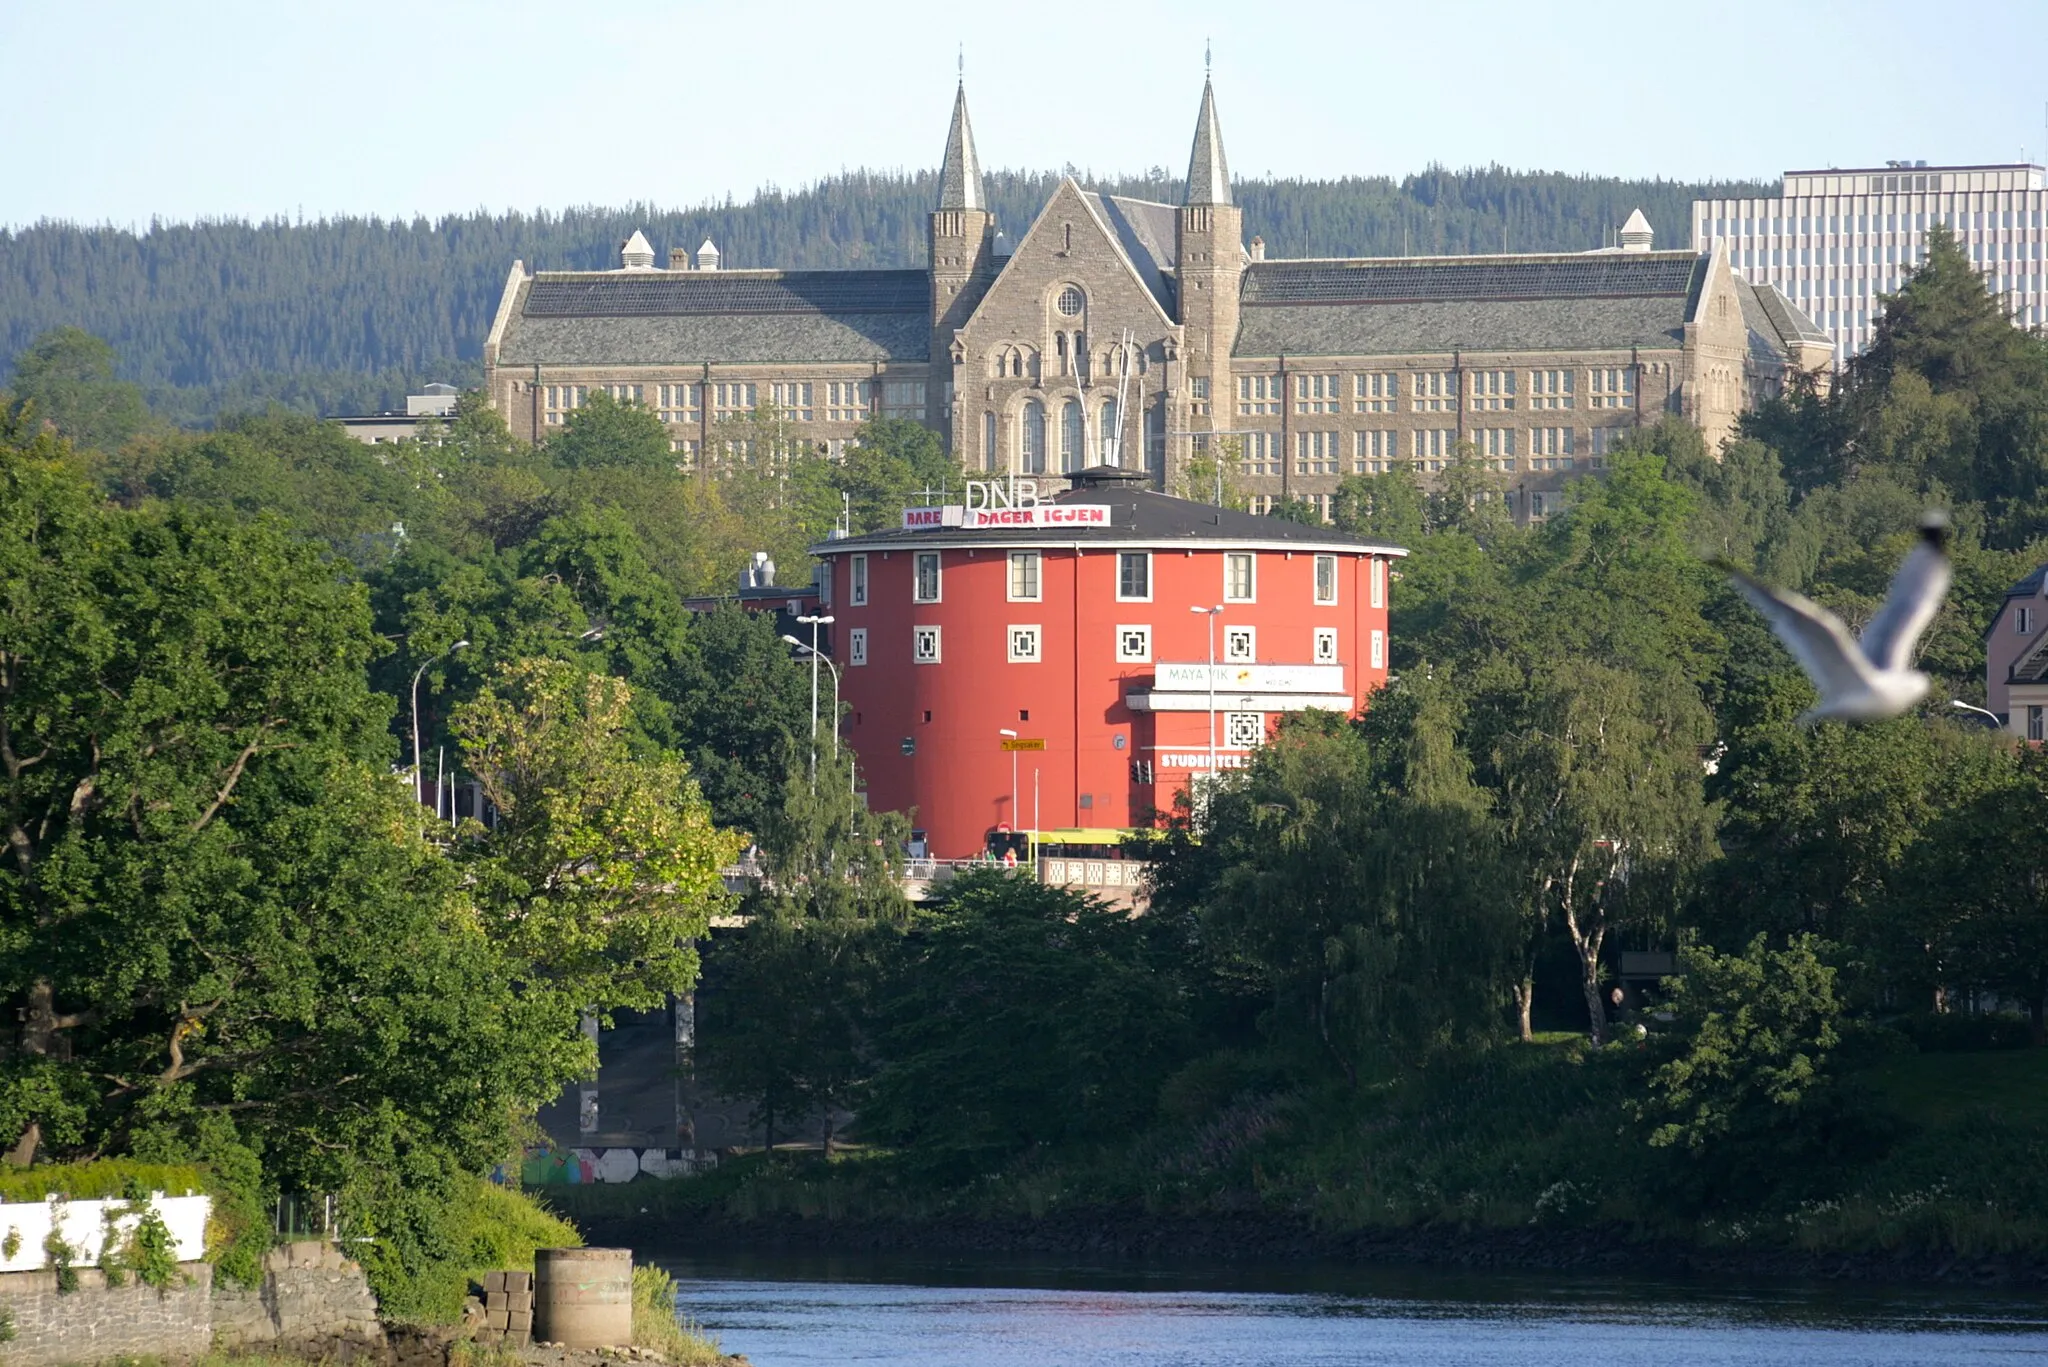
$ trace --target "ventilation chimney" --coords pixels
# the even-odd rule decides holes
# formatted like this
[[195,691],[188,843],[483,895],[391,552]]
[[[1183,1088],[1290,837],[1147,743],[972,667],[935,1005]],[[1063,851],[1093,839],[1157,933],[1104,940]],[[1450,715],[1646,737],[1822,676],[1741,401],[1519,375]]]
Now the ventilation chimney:
[[668,269],[672,271],[687,271],[691,269],[690,257],[686,248],[672,247],[669,252]]
[[1641,210],[1637,207],[1620,230],[1618,240],[1620,250],[1626,252],[1649,252],[1652,247],[1654,231]]
[[720,253],[713,242],[707,237],[700,247],[697,254],[697,268],[701,271],[717,271],[720,267]]
[[1265,258],[1266,244],[1261,236],[1253,236],[1250,245],[1250,259],[1254,262],[1262,262]]
[[750,564],[740,572],[741,589],[774,588],[775,565],[767,552],[758,551],[753,554]]
[[636,230],[621,248],[621,258],[622,268],[628,270],[652,270],[654,261],[654,250],[641,231]]

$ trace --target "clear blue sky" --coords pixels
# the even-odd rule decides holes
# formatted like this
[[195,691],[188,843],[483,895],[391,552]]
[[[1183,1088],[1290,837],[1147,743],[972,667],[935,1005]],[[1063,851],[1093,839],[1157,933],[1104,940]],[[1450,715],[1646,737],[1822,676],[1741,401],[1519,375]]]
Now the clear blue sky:
[[[1234,172],[1308,177],[1411,172],[1432,162],[1676,177],[1772,176],[1785,169],[1920,157],[1935,162],[2001,161],[2048,151],[2048,0],[1956,0],[1934,5],[1883,0],[1726,0],[1706,6],[1470,0],[1411,3],[1076,3],[1063,5],[774,2],[579,4],[273,0],[0,0],[0,63],[9,85],[0,114],[0,226],[51,218],[131,224],[209,216],[383,214],[636,202],[682,205],[805,183],[843,168],[931,166],[941,152],[960,44],[980,151],[987,166],[1183,170],[1201,83],[1204,36],[1213,39],[1219,107]],[[1050,8],[1064,23],[1017,20]]]

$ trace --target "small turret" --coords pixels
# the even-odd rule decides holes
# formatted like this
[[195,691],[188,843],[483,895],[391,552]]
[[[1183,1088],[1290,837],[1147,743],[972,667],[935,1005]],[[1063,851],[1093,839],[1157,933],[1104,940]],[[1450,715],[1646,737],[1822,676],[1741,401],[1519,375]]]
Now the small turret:
[[1646,252],[1652,249],[1654,230],[1641,210],[1636,208],[1619,231],[1618,241],[1620,250],[1627,252]]
[[626,270],[652,270],[655,256],[654,250],[642,232],[637,229],[621,247],[621,267]]
[[721,255],[713,241],[707,237],[697,251],[697,269],[701,271],[717,271],[720,267]]

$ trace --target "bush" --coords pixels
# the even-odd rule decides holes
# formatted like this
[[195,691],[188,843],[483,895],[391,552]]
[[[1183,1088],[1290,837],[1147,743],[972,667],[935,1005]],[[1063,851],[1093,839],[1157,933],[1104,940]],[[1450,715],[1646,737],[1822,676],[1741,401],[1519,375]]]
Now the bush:
[[657,1350],[665,1362],[683,1367],[713,1367],[724,1359],[718,1343],[697,1333],[695,1325],[684,1323],[678,1316],[676,1282],[667,1272],[652,1266],[638,1265],[632,1269],[633,1319],[634,1346]]
[[496,1269],[532,1269],[536,1248],[578,1246],[583,1242],[578,1230],[518,1190],[500,1187],[468,1174],[456,1174],[440,1184],[424,1184],[381,1193],[359,1205],[344,1204],[354,1233],[367,1239],[358,1255],[385,1317],[401,1323],[450,1323],[459,1319],[471,1282]]
[[23,1169],[0,1169],[0,1202],[40,1202],[53,1194],[72,1200],[121,1199],[136,1191],[180,1195],[210,1191],[206,1173],[198,1165],[140,1162],[128,1159],[104,1159],[85,1163],[45,1164]]

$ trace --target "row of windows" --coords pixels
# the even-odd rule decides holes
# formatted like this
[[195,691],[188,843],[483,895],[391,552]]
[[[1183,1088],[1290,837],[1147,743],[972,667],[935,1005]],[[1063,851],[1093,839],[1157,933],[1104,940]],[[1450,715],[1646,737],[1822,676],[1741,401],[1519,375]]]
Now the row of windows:
[[[808,422],[817,420],[821,408],[826,422],[855,423],[867,421],[874,411],[875,382],[864,380],[817,382],[776,382],[765,386],[769,402],[785,420]],[[699,421],[708,389],[714,413],[721,416],[754,410],[760,402],[764,386],[752,381],[717,381],[652,385],[658,417],[667,424]],[[607,393],[620,402],[645,403],[649,386],[634,384],[604,384],[596,385],[549,385],[541,387],[546,423],[559,426],[567,414],[581,407],[591,390]],[[919,380],[887,380],[880,382],[881,416],[923,420],[927,412],[927,382]]]
[[[1384,473],[1408,461],[1448,462],[1454,455],[1460,438],[1455,428],[1435,428],[1401,432],[1381,430],[1352,432],[1348,444],[1340,432],[1308,431],[1294,433],[1294,473],[1309,476],[1347,474],[1345,446],[1349,445],[1349,474]],[[1584,445],[1595,456],[1605,456],[1620,448],[1630,428],[1598,427],[1584,433],[1565,427],[1467,429],[1463,438],[1490,467],[1512,471],[1516,456],[1570,456]],[[1239,435],[1239,474],[1255,477],[1277,477],[1282,473],[1279,436],[1272,433],[1246,433]],[[1210,434],[1193,434],[1194,454],[1205,457],[1209,449]]]
[[[1030,550],[1008,552],[1006,589],[1008,602],[1042,601],[1042,551]],[[1151,552],[1117,552],[1117,601],[1150,601],[1152,596]],[[1252,552],[1226,552],[1223,557],[1224,601],[1248,603],[1256,601],[1256,554]],[[936,551],[913,552],[913,602],[937,603],[942,601],[942,555]],[[1313,565],[1313,602],[1322,607],[1339,602],[1339,557],[1333,554],[1316,554]],[[848,557],[848,606],[867,606],[870,601],[869,555],[861,553]],[[1369,602],[1373,608],[1385,607],[1386,561],[1374,558],[1369,575]]]
[[[1114,629],[1115,656],[1118,663],[1142,664],[1153,663],[1153,627],[1148,624],[1117,624]],[[1043,661],[1044,638],[1041,624],[1010,624],[1005,628],[1006,656],[1009,663],[1039,663]],[[1257,627],[1233,624],[1222,629],[1221,663],[1248,664],[1257,662]],[[936,624],[912,628],[912,663],[934,664],[943,663],[943,629]],[[1341,664],[1337,627],[1313,628],[1312,659],[1315,664]],[[865,667],[870,661],[869,628],[851,628],[848,633],[847,664]],[[1376,628],[1370,632],[1369,668],[1385,668],[1385,633]]]
[[[1489,369],[1461,372],[1454,370],[1406,372],[1407,412],[1451,412],[1459,407],[1461,379],[1473,412],[1515,410],[1519,398],[1526,408],[1555,409],[1574,407],[1578,371],[1567,369],[1528,370]],[[1372,372],[1356,374],[1296,373],[1292,377],[1294,412],[1303,414],[1390,413],[1401,411],[1403,386],[1399,372]],[[1237,378],[1237,413],[1241,416],[1279,415],[1284,402],[1282,375],[1242,375]],[[1633,407],[1636,384],[1634,367],[1599,367],[1588,372],[1595,407]],[[1206,377],[1193,381],[1191,402],[1196,415],[1207,413],[1209,393]]]

